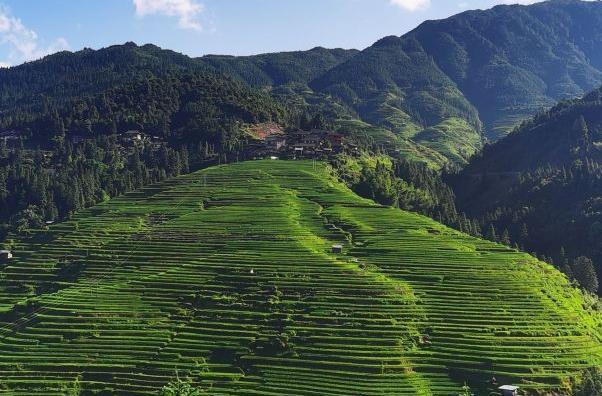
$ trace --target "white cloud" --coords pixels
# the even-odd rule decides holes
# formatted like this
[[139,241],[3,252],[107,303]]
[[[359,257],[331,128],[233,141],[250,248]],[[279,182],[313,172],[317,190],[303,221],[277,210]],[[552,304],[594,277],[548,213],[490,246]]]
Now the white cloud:
[[38,59],[46,55],[69,48],[68,42],[63,38],[59,38],[47,46],[41,46],[36,32],[26,27],[19,18],[13,16],[6,7],[0,7],[0,48],[5,46],[8,47],[8,53],[6,59],[0,61],[0,67],[5,67],[26,61]]
[[431,0],[389,0],[392,5],[398,6],[409,11],[416,11],[427,8],[431,5]]
[[203,12],[204,8],[202,4],[194,0],[133,0],[137,16],[142,17],[154,14],[160,14],[178,18],[178,26],[183,29],[188,29],[198,31],[202,31],[202,26],[198,20],[198,16]]

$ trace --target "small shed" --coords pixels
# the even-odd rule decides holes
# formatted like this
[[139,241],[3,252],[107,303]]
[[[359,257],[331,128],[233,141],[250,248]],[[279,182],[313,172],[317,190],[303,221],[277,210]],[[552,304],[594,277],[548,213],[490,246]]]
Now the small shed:
[[128,130],[130,131],[126,131],[123,135],[124,139],[131,141],[142,141],[143,139],[143,134],[141,131],[135,130]]
[[9,260],[13,258],[12,252],[8,250],[0,250],[0,261],[5,261]]
[[498,388],[501,392],[503,396],[518,396],[518,393],[519,387],[511,385],[503,385]]
[[336,245],[332,245],[331,252],[335,254],[339,254],[343,253],[343,245],[339,244],[334,244]]

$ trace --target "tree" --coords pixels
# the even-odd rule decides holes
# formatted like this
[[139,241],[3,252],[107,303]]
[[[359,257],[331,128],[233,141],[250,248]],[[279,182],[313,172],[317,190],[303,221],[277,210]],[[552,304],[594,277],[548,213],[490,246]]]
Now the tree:
[[575,387],[574,392],[574,396],[602,396],[602,369],[598,368],[596,368],[585,371],[582,379],[580,383]]
[[589,129],[584,117],[581,114],[577,120],[576,120],[573,128],[574,136],[578,145],[584,150],[587,150],[589,147]]
[[25,231],[29,229],[37,229],[42,227],[44,223],[42,217],[40,208],[32,205],[25,209],[19,212],[11,218],[11,222],[16,231],[20,233]]
[[505,245],[510,246],[511,243],[509,233],[507,229],[504,229],[503,233],[501,237],[501,243]]
[[525,242],[529,236],[528,228],[526,224],[524,222],[521,227],[520,236],[521,242]]
[[494,226],[491,222],[490,224],[486,235],[486,239],[487,239],[494,242],[498,240],[496,231]]
[[579,283],[583,289],[591,293],[596,293],[599,287],[599,283],[598,279],[593,262],[590,258],[583,256],[576,258],[572,266],[573,273],[574,277]]

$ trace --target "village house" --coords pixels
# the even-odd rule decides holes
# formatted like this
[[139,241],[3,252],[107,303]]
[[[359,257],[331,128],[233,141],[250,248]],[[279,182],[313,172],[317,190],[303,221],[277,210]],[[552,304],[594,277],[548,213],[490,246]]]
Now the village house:
[[144,133],[140,131],[136,130],[130,130],[123,133],[122,139],[126,142],[134,143],[143,141],[145,137]]
[[275,135],[271,135],[266,137],[264,141],[265,145],[268,149],[278,151],[286,147],[286,142],[287,144],[286,138],[284,135],[276,134]]
[[339,244],[335,244],[334,246],[333,244],[331,250],[333,254],[342,254],[343,252],[343,245]]

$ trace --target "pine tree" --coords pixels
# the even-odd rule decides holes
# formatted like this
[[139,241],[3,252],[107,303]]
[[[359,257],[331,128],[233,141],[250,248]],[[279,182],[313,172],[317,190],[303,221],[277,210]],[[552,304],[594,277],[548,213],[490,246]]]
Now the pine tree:
[[579,283],[583,289],[591,293],[596,293],[599,287],[599,283],[595,268],[591,259],[587,257],[583,256],[576,258],[572,266],[573,273],[575,278]]
[[511,242],[509,234],[508,229],[504,229],[503,233],[501,237],[501,243],[505,245],[510,246]]
[[493,223],[490,223],[486,236],[486,239],[495,242],[498,240],[496,231],[494,226]]

